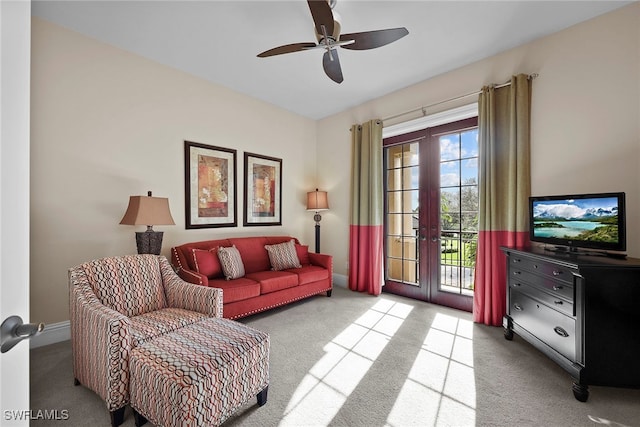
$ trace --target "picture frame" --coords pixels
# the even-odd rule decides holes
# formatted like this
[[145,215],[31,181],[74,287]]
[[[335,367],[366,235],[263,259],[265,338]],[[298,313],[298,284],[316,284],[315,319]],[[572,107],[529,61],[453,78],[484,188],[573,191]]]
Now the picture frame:
[[282,225],[281,213],[282,209],[282,159],[245,152],[244,157],[244,207],[243,226],[261,226]]
[[237,170],[236,150],[208,145],[184,140],[185,176],[185,229],[192,229],[226,227],[237,227],[237,186],[236,182]]

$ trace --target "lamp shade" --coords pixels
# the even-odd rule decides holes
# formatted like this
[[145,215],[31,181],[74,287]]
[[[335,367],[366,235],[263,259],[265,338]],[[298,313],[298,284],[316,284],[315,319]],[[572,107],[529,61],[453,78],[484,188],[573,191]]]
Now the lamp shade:
[[329,209],[327,191],[320,191],[319,192],[317,188],[315,191],[309,192],[307,194],[307,210],[314,211],[320,211]]
[[148,196],[130,196],[128,207],[120,223],[123,225],[145,225],[149,226],[158,225],[176,225],[169,210],[168,198],[152,197],[150,191]]

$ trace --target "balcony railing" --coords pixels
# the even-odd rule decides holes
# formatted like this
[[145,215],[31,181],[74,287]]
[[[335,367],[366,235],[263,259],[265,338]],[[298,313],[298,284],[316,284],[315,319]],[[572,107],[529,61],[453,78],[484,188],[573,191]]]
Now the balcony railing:
[[473,275],[475,267],[478,232],[462,232],[445,230],[441,232],[441,273],[440,284],[443,291],[472,295],[474,287],[474,280]]

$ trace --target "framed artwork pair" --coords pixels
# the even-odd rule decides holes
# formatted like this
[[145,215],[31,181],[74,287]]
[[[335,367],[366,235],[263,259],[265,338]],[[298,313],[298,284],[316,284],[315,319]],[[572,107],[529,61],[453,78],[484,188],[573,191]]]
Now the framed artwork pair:
[[[186,141],[184,145],[185,159],[185,228],[190,229],[224,227],[236,227],[238,222],[237,217],[237,173],[236,150]],[[253,226],[281,225],[282,187],[282,159],[244,152],[244,199],[243,226]]]

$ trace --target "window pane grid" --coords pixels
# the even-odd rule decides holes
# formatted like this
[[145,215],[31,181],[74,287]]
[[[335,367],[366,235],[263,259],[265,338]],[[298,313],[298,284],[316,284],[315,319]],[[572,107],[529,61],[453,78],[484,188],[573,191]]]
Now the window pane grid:
[[449,292],[472,295],[473,289],[473,273],[477,243],[478,188],[477,181],[477,159],[478,155],[477,142],[477,129],[454,134],[440,136],[441,156],[440,168],[441,178],[440,190],[441,194],[441,270],[440,289]]
[[413,285],[418,285],[418,241],[416,237],[418,214],[419,164],[418,151],[419,145],[414,142],[389,147],[385,149],[385,159],[387,181],[386,202],[386,267],[385,271],[386,279]]

